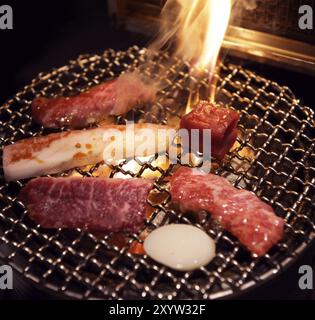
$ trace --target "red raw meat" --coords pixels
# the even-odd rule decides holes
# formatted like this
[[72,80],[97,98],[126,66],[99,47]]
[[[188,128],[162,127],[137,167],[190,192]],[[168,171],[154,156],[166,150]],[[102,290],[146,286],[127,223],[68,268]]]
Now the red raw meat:
[[251,192],[234,188],[225,178],[210,174],[205,174],[193,169],[182,167],[172,176],[170,189],[173,202],[179,204],[181,210],[185,212],[190,211],[208,211],[227,230],[233,234],[249,251],[258,256],[262,256],[275,244],[283,237],[284,221],[282,218],[276,216],[271,206],[263,202]]
[[95,231],[138,231],[143,224],[146,217],[146,199],[149,192],[153,185],[153,181],[142,179],[121,179],[99,178],[82,178],[78,177],[62,178],[54,178],[44,177],[31,180],[22,190],[20,194],[20,198],[27,208],[30,217],[37,223],[46,228],[80,228]]
[[75,96],[69,97],[64,97],[50,98],[40,97],[34,100],[32,104],[32,115],[34,120],[45,127],[50,128],[59,128],[65,125],[76,128],[81,128],[93,123],[97,123],[105,119],[107,116],[124,114],[140,102],[146,102],[154,100],[156,92],[156,88],[152,85],[145,84],[137,73],[130,73],[121,76],[115,80],[103,83]]
[[237,126],[239,119],[239,114],[235,111],[229,108],[217,107],[205,101],[200,101],[192,111],[181,119],[180,127],[187,130],[196,129],[201,130],[199,137],[199,150],[196,151],[203,151],[203,140],[202,129],[211,129],[211,155],[219,160],[223,159],[225,155],[231,148],[236,140],[238,132],[237,130]]

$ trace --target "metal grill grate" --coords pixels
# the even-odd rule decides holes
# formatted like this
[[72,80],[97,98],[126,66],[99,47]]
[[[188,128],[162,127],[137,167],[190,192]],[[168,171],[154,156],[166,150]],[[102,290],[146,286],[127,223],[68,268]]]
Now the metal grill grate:
[[[262,199],[271,204],[278,215],[286,219],[286,230],[284,239],[262,258],[253,258],[241,247],[236,239],[221,229],[205,213],[192,217],[176,212],[170,205],[167,181],[175,166],[162,167],[154,156],[144,162],[140,159],[125,161],[106,170],[109,176],[142,176],[146,174],[157,174],[158,178],[148,201],[152,208],[152,214],[146,224],[146,231],[164,223],[175,222],[193,223],[206,230],[217,241],[217,255],[209,265],[193,272],[185,273],[173,271],[153,261],[148,257],[131,254],[128,250],[135,240],[141,241],[141,234],[110,234],[88,233],[77,230],[50,230],[42,229],[29,220],[25,209],[17,198],[18,193],[25,181],[5,183],[1,169],[0,220],[0,257],[7,261],[26,277],[46,288],[78,298],[157,298],[161,299],[182,298],[215,298],[238,293],[275,275],[292,262],[314,237],[315,209],[315,157],[314,148],[315,142],[314,115],[310,109],[300,106],[298,101],[290,90],[240,67],[232,65],[223,65],[218,76],[217,100],[239,110],[241,114],[239,129],[241,133],[237,148],[229,154],[225,162],[216,166],[216,173],[227,177],[235,186],[245,188],[254,192]],[[0,109],[0,133],[1,145],[9,144],[19,139],[51,132],[31,123],[30,104],[35,95],[71,94],[115,76],[128,69],[133,69],[146,60],[146,51],[133,47],[125,52],[106,51],[103,55],[81,56],[67,66],[39,76]],[[187,83],[196,82],[179,60],[171,60],[165,53],[150,59],[141,71],[153,77],[163,69],[161,81],[165,81],[166,87],[160,94],[160,100],[153,106],[143,106],[123,117],[115,118],[116,123],[124,123],[127,119],[166,123],[178,121],[189,94]],[[89,176],[99,174],[100,165],[83,170],[78,168],[74,173]],[[206,81],[201,81],[201,86],[207,86]],[[170,97],[174,99],[171,104],[167,102]]]

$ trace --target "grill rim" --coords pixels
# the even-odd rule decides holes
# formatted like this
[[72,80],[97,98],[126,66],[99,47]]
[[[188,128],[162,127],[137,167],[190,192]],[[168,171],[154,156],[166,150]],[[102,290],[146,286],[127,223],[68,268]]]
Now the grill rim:
[[[313,232],[311,237],[307,243],[303,243],[296,251],[295,257],[290,259],[289,256],[281,265],[282,270],[273,274],[271,269],[265,273],[266,278],[257,282],[253,280],[249,282],[244,284],[239,290],[232,293],[229,293],[230,290],[221,291],[212,295],[208,300],[217,299],[219,300],[224,299],[230,299],[228,300],[236,299],[254,290],[259,288],[267,283],[272,281],[280,275],[284,273],[301,258],[301,257],[315,242],[315,232]],[[30,284],[40,290],[42,290],[47,293],[65,299],[70,298],[79,300],[83,298],[78,296],[75,292],[68,289],[63,291],[56,286],[50,285],[40,285],[41,280],[38,281],[34,280],[20,272],[16,266],[12,264],[10,264],[14,269],[23,279],[23,281],[27,281]],[[10,263],[8,259],[0,257],[6,263]],[[91,296],[88,300],[92,300],[96,299]],[[286,260],[289,260],[286,264]],[[142,300],[140,297],[138,300]]]
[[[231,289],[227,289],[213,294],[209,294],[209,299],[212,299],[212,296],[220,296],[215,298],[231,298],[236,297],[273,279],[288,268],[297,261],[300,257],[314,241],[315,235],[314,229],[308,236],[307,240],[292,252],[291,251],[292,256],[287,257],[284,261],[278,262],[282,268],[274,274],[272,269],[262,274],[266,278],[258,281],[252,280],[244,283],[237,291],[230,293]],[[116,54],[118,52],[110,49],[105,51],[102,55],[94,54],[87,54],[81,55],[76,59],[70,60],[68,64],[58,68],[54,68],[50,71],[38,74],[38,76],[33,79],[31,83],[25,86],[17,92],[15,96],[5,102],[0,108],[0,110],[9,106],[14,101],[14,97],[19,96],[23,91],[28,90],[33,87],[33,86],[50,77],[68,69],[71,63],[78,63],[80,62],[85,63],[91,61],[96,60],[96,57],[103,57],[107,53],[113,52]],[[73,291],[68,288],[64,291],[56,286],[53,289],[53,286],[49,284],[40,285],[42,279],[37,279],[40,281],[36,281],[36,277],[32,279],[19,270],[15,265],[10,263],[17,272],[43,289],[59,294],[60,292],[66,296],[74,298],[84,298],[84,294],[80,297]],[[302,106],[303,111],[308,112],[314,119],[314,111],[308,107]],[[0,252],[0,258],[8,261],[10,260],[2,257]],[[137,47],[133,47],[131,48],[137,48],[140,54],[142,50]],[[4,145],[1,140],[0,143],[1,149]],[[93,300],[93,295],[88,298]],[[4,128],[0,128],[0,132],[2,132]],[[118,51],[123,53],[127,51]]]

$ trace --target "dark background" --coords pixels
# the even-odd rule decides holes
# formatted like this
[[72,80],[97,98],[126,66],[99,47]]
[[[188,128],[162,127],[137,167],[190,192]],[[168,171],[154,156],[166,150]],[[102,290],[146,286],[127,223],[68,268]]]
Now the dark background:
[[0,5],[7,4],[13,7],[13,30],[0,30],[0,104],[14,94],[23,86],[28,83],[40,72],[48,71],[52,68],[61,66],[67,63],[70,59],[75,58],[80,54],[101,52],[107,48],[123,49],[135,44],[144,45],[149,41],[145,37],[112,27],[114,23],[108,16],[106,0],[70,0],[18,1],[0,0]]
[[[72,59],[83,53],[98,53],[108,48],[119,49],[125,49],[132,45],[144,46],[150,41],[147,37],[129,32],[117,27],[113,18],[108,16],[106,0],[68,0],[18,1],[0,0],[0,5],[5,4],[12,5],[14,30],[0,30],[0,105],[7,99],[28,83],[40,72],[48,71],[52,68],[62,66]],[[244,296],[244,298],[291,298],[312,297],[312,292],[303,292],[297,289],[298,277],[298,267],[305,263],[311,263],[313,255],[313,250],[309,250],[306,258],[298,261],[290,270],[267,285]],[[305,103],[313,107],[315,102],[312,86],[315,80],[311,77],[274,68],[243,60],[242,64],[255,71],[292,88],[299,98]],[[0,298],[32,298],[37,299],[51,297],[49,295],[40,291],[28,282],[26,284],[22,278],[15,274],[15,289],[11,292],[0,292]]]

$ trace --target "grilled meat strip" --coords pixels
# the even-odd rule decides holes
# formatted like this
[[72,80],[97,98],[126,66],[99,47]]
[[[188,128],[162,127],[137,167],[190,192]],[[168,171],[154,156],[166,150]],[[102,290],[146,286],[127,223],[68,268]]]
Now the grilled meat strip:
[[236,237],[249,251],[258,256],[262,256],[283,237],[284,220],[276,216],[271,206],[265,203],[252,193],[246,190],[240,190],[233,187],[225,178],[210,174],[204,174],[190,168],[182,167],[172,176],[170,190],[173,202],[178,203],[182,211],[207,211],[227,230]]
[[68,126],[74,128],[82,128],[87,126],[87,125],[100,122],[110,115],[117,115],[124,114],[140,102],[147,102],[155,100],[156,90],[156,86],[145,84],[137,73],[124,74],[115,80],[103,83],[75,96],[69,97],[64,97],[50,98],[40,97],[35,99],[32,104],[32,115],[34,120],[39,124],[47,128],[59,128],[63,126]]
[[53,178],[43,177],[31,180],[22,190],[20,194],[20,198],[27,208],[29,216],[37,223],[44,228],[80,228],[92,231],[131,231],[135,232],[139,230],[143,224],[146,216],[146,198],[153,184],[150,180],[140,179],[120,179],[98,178],[80,178],[76,177],[66,178]]

